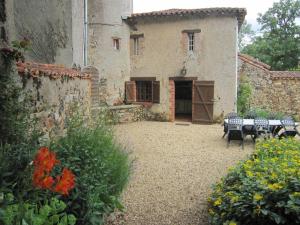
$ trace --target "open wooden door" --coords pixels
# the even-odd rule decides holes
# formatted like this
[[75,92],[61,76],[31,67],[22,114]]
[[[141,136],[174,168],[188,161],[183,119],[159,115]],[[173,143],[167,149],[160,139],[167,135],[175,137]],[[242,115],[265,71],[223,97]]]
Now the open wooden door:
[[213,115],[214,93],[214,81],[194,81],[193,84],[193,88],[192,109],[192,122],[195,123],[201,123],[205,124],[212,123],[213,121]]

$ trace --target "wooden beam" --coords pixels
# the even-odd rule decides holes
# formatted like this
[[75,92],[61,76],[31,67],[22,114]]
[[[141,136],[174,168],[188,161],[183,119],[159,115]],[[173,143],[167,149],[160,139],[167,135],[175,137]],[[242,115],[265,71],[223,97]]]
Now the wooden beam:
[[131,40],[132,39],[137,38],[144,38],[144,34],[134,34],[130,35]]
[[188,30],[183,30],[182,33],[201,33],[201,29],[186,29]]
[[156,81],[156,77],[130,77],[130,80],[133,81]]
[[169,77],[169,80],[180,81],[189,81],[198,80],[198,77]]

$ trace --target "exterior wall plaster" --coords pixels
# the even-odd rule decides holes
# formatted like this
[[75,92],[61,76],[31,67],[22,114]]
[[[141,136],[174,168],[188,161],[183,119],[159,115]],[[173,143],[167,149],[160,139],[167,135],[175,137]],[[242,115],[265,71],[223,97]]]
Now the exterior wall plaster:
[[[154,104],[151,108],[153,112],[169,114],[170,104],[169,77],[178,77],[182,76],[180,72],[184,65],[187,70],[185,77],[196,77],[200,80],[215,81],[214,106],[214,117],[218,117],[223,113],[227,113],[233,111],[236,107],[236,82],[237,70],[236,66],[237,56],[237,48],[236,44],[237,38],[237,19],[229,17],[207,17],[209,18],[173,19],[168,21],[139,19],[137,25],[137,31],[132,32],[132,34],[144,34],[144,38],[140,38],[140,55],[133,55],[133,40],[131,40],[131,77],[156,77],[160,82],[160,104]],[[194,29],[201,29],[201,33],[196,33],[195,38],[195,50],[192,54],[188,52],[188,41],[187,34],[181,32],[184,30],[191,30]]]

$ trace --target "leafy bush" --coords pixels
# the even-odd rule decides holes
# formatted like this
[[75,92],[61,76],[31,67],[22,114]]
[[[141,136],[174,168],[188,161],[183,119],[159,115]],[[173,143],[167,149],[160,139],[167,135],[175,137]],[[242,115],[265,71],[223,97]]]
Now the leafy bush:
[[242,75],[240,78],[237,96],[237,109],[239,114],[243,116],[246,111],[249,110],[250,106],[250,100],[252,92],[252,88],[250,83],[248,79],[245,75]]
[[129,173],[128,155],[123,151],[119,145],[115,144],[112,131],[109,125],[105,123],[105,117],[99,119],[94,122],[89,122],[84,120],[82,115],[76,114],[69,122],[66,136],[52,143],[51,147],[57,154],[66,167],[70,168],[74,173],[76,177],[76,186],[70,195],[64,199],[68,206],[68,212],[74,214],[78,219],[77,224],[88,225],[100,224],[103,222],[105,215],[113,211],[116,207],[121,209],[122,207],[118,200],[119,195],[123,189],[127,181]]
[[[26,93],[21,87],[17,81],[17,73],[14,65],[17,60],[24,60],[21,50],[27,48],[28,40],[25,39],[20,42],[13,42],[13,48],[6,48],[0,49],[0,88],[2,92],[0,96],[0,193],[0,224],[9,225],[21,224],[24,225],[72,225],[76,223],[76,219],[73,215],[64,213],[66,207],[65,203],[58,200],[59,196],[54,196],[53,191],[47,191],[38,189],[33,186],[33,168],[32,164],[33,156],[41,143],[40,142],[41,133],[36,125],[35,119],[31,117],[31,102]],[[57,178],[56,192],[62,193],[65,189],[66,172]],[[38,178],[42,181],[46,178],[43,171]],[[44,159],[42,164],[45,165]],[[61,185],[63,181],[65,185]]]
[[14,202],[14,196],[10,193],[9,193],[2,197],[4,197],[2,201],[0,201],[1,208],[0,215],[0,220],[1,224],[6,225],[26,224],[33,225],[54,225],[58,224],[63,225],[74,225],[76,222],[76,218],[71,214],[67,215],[64,211],[66,207],[65,203],[55,198],[52,198],[49,203],[47,203],[41,206],[35,203],[24,203]]
[[14,196],[24,200],[30,197],[29,196],[32,188],[30,182],[31,172],[28,168],[29,163],[32,161],[33,155],[38,148],[41,133],[37,129],[35,120],[30,117],[31,111],[30,109],[31,105],[30,100],[20,86],[16,81],[17,75],[14,64],[16,60],[23,59],[22,52],[28,47],[28,40],[23,40],[20,42],[14,42],[13,48],[6,48],[0,49],[0,88],[1,92],[0,99],[0,180],[0,192],[13,192]]
[[265,118],[268,119],[282,119],[284,116],[284,114],[280,112],[271,112],[267,110],[258,108],[253,108],[248,111],[244,113],[244,118],[248,118],[253,119],[259,117]]
[[213,193],[209,199],[209,211],[211,224],[217,225],[230,224],[250,225],[255,224],[265,225],[282,224],[300,224],[300,142],[293,139],[286,139],[282,140],[274,139],[257,143],[255,152],[249,160],[242,162],[233,169],[230,170],[229,174],[218,183],[214,187]]

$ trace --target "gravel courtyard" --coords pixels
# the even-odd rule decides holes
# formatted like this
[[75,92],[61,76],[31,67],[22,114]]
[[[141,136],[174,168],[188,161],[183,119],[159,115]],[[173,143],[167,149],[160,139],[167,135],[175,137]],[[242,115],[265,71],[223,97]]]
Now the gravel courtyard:
[[116,217],[112,224],[137,225],[204,225],[208,224],[207,211],[207,201],[210,191],[210,187],[224,175],[229,167],[236,164],[241,159],[243,159],[253,151],[253,143],[249,140],[246,141],[244,150],[241,149],[238,142],[233,142],[229,148],[226,148],[226,141],[221,138],[223,131],[221,125],[196,125],[188,123],[144,122],[125,124],[116,126],[116,136],[119,142],[126,146],[130,150],[130,155],[133,161],[133,169],[129,184],[123,195],[123,201],[126,211]]

